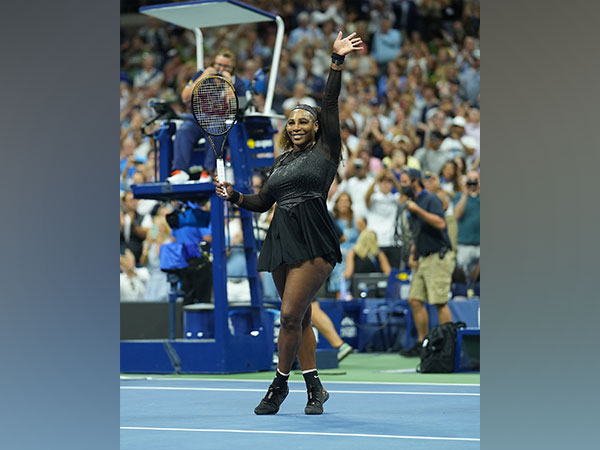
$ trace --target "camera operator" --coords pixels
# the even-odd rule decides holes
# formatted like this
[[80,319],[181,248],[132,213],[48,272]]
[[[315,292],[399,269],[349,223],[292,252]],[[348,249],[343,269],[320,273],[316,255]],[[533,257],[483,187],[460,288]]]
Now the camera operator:
[[413,239],[409,263],[413,272],[409,292],[409,301],[418,334],[418,341],[412,348],[399,352],[403,356],[419,356],[423,340],[428,331],[429,325],[428,309],[422,303],[427,302],[436,306],[440,323],[452,322],[451,312],[447,304],[453,270],[455,265],[454,254],[446,228],[443,205],[439,197],[425,190],[420,171],[413,169],[408,169],[401,177],[402,194],[401,198],[410,214],[410,222]]

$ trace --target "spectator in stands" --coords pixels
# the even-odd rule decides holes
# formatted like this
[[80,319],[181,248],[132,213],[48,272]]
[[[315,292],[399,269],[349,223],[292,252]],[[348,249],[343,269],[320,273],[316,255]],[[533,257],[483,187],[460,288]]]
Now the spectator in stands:
[[284,101],[282,105],[286,117],[292,109],[296,106],[300,104],[307,104],[313,107],[315,107],[317,104],[314,98],[310,97],[307,93],[307,89],[305,84],[301,82],[297,82],[294,86],[293,92],[293,96]]
[[440,184],[443,192],[446,195],[447,207],[445,214],[448,234],[450,238],[453,248],[456,249],[457,241],[457,222],[454,213],[454,201],[456,194],[462,190],[462,180],[460,176],[456,162],[453,160],[449,160],[443,166],[439,173]]
[[400,183],[394,176],[389,169],[384,168],[379,171],[365,196],[365,203],[367,207],[367,222],[370,224],[368,228],[376,233],[379,247],[383,251],[394,268],[399,268],[401,259],[401,249],[402,241],[395,238],[395,226],[400,196],[399,192],[392,193],[392,189],[395,185],[397,192],[401,190]]
[[439,100],[437,97],[437,89],[434,83],[428,82],[423,87],[421,93],[422,98],[414,105],[418,112],[418,121],[416,124],[418,136],[423,140],[427,126],[427,122],[431,112],[439,107]]
[[443,139],[443,135],[438,131],[434,131],[425,137],[425,145],[415,151],[414,157],[419,160],[422,170],[429,171],[438,175],[446,162],[452,159],[452,155],[449,151],[440,149]]
[[[344,239],[340,241],[340,247],[342,254],[342,263],[337,264],[329,278],[328,287],[328,291],[334,294],[338,299],[342,290],[340,284],[347,281],[342,276],[345,269],[346,260],[348,252],[356,243],[360,232],[356,228],[354,213],[352,207],[352,200],[350,196],[347,192],[342,192],[337,198],[333,207],[333,216],[336,224],[342,231]],[[346,291],[348,290],[349,286],[346,286]]]
[[446,211],[448,206],[448,200],[447,202],[446,192],[441,188],[441,184],[438,175],[430,171],[422,171],[424,188],[427,190],[426,191],[435,195],[442,201],[444,211]]
[[480,109],[473,107],[468,110],[467,122],[465,126],[465,137],[468,137],[474,140],[475,146],[475,152],[470,156],[468,165],[472,168],[474,168],[475,163],[480,157]]
[[144,56],[142,63],[142,68],[136,75],[133,82],[135,88],[146,88],[158,84],[162,83],[164,76],[163,72],[156,67],[155,58],[152,54],[148,54]]
[[[371,116],[368,120],[365,128],[361,136],[362,140],[366,141],[366,146],[371,149],[371,154],[381,160],[386,154],[386,148],[388,153],[391,146],[386,140],[384,132],[380,119],[376,116]],[[374,101],[378,101],[375,98]]]
[[[171,183],[184,183],[190,179],[189,171],[193,150],[204,133],[191,114],[186,114],[184,122],[176,132],[173,151],[174,153],[171,176],[166,179]],[[232,51],[226,48],[218,50],[211,66],[203,70],[196,72],[186,85],[181,94],[181,100],[186,105],[190,103],[193,90],[196,84],[206,77],[211,75],[220,74],[234,85],[238,97],[244,97],[246,90],[243,81],[233,75],[236,63],[236,58]],[[204,168],[211,171],[215,169],[215,153],[207,142],[205,153]]]
[[348,163],[346,178],[338,185],[338,192],[346,192],[351,196],[354,212],[357,217],[366,217],[367,211],[365,200],[366,193],[372,183],[374,178],[369,171],[369,163],[370,155],[368,151],[360,150],[358,154],[352,156]]
[[143,298],[146,300],[159,301],[167,301],[170,287],[168,282],[166,273],[161,270],[160,265],[160,248],[162,244],[167,244],[174,241],[171,235],[171,229],[165,219],[167,213],[170,212],[170,207],[164,206],[158,209],[157,215],[153,218],[153,224],[143,244],[143,250],[140,260],[140,264],[146,267],[149,273],[149,278],[146,284],[146,290]]
[[462,72],[459,77],[461,88],[461,97],[465,99],[472,104],[479,104],[480,82],[480,50],[476,48],[473,52],[473,57],[472,62],[469,67]]
[[322,42],[324,37],[321,29],[314,24],[310,24],[310,16],[308,12],[302,11],[297,15],[298,26],[290,32],[287,42],[287,48],[293,52],[298,46],[318,45]]
[[467,173],[467,180],[464,187],[461,192],[458,192],[454,200],[454,214],[457,220],[458,224],[457,257],[457,265],[465,271],[465,273],[470,273],[471,268],[470,266],[480,258],[480,176],[478,171],[472,170]]
[[388,128],[386,137],[388,141],[393,142],[399,136],[404,136],[408,139],[406,150],[408,154],[412,154],[411,150],[417,146],[418,142],[418,137],[415,129],[411,122],[406,117],[405,110],[399,107],[394,110],[395,119],[393,125]]
[[409,36],[418,26],[419,18],[415,1],[411,0],[398,0],[393,2],[392,1],[393,8],[396,18],[394,28],[403,31]]
[[120,242],[121,252],[128,248],[134,256],[134,263],[139,263],[142,253],[142,246],[152,222],[150,217],[140,215],[137,211],[138,200],[134,198],[133,194],[130,190],[124,193],[122,201],[120,223]]
[[120,301],[143,301],[146,288],[146,284],[149,278],[148,270],[144,267],[136,268],[135,257],[132,251],[126,248],[120,256],[120,268],[121,272],[120,277]]
[[389,17],[383,17],[379,28],[374,34],[372,42],[372,57],[378,63],[380,75],[384,73],[388,62],[394,60],[400,52],[402,47],[402,35],[399,30],[392,28],[392,23]]
[[455,256],[447,233],[442,202],[437,196],[426,191],[419,171],[411,169],[408,173],[408,179],[403,179],[405,184],[402,191],[405,196],[404,200],[410,213],[411,228],[413,235],[413,241],[409,263],[413,271],[409,294],[409,301],[418,335],[418,339],[414,347],[399,352],[404,356],[419,356],[423,340],[429,329],[429,318],[425,302],[435,305],[438,313],[439,323],[452,322],[452,316],[447,304],[455,262]]
[[451,121],[450,131],[450,135],[444,139],[441,145],[441,150],[448,152],[452,155],[452,158],[459,156],[465,159],[470,155],[474,154],[475,148],[472,141],[467,140],[463,140],[466,121],[462,116],[457,116]]
[[344,272],[344,276],[347,280],[351,279],[354,273],[383,273],[387,275],[391,272],[391,266],[385,253],[378,247],[377,236],[375,232],[367,228],[360,233],[357,242],[353,248],[349,250],[347,257],[346,268]]

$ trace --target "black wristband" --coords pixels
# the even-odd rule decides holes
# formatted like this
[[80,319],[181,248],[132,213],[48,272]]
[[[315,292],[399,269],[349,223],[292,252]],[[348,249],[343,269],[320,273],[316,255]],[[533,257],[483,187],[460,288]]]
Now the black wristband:
[[340,55],[334,52],[333,52],[331,56],[332,58],[332,62],[337,65],[340,65],[344,63],[345,55]]
[[226,199],[229,201],[234,204],[238,202],[236,201],[239,201],[240,195],[240,193],[234,190],[232,194]]

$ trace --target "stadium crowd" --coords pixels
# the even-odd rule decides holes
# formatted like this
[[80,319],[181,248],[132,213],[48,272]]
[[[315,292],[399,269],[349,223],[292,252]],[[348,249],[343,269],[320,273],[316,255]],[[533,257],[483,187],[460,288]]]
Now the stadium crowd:
[[[458,260],[453,280],[473,288],[479,280],[480,92],[479,2],[474,0],[322,0],[318,1],[246,0],[248,4],[283,17],[286,29],[273,106],[275,112],[286,115],[297,103],[319,104],[329,67],[331,44],[340,29],[346,35],[355,31],[363,40],[365,49],[347,58],[339,104],[344,158],[329,194],[328,207],[344,235],[341,245],[344,262],[336,267],[327,285],[328,297],[344,297],[349,288],[348,280],[358,271],[389,272],[393,268],[407,269],[408,232],[405,222],[407,211],[400,207],[400,178],[409,169],[420,170],[426,190],[439,196],[444,205],[448,232]],[[167,300],[167,276],[158,268],[159,245],[176,240],[165,217],[178,205],[133,199],[131,184],[155,181],[154,146],[143,125],[155,115],[147,101],[152,98],[167,100],[178,114],[190,109],[181,99],[182,90],[197,70],[194,33],[149,17],[143,26],[122,25],[120,44],[120,92],[121,300]],[[235,75],[243,81],[260,111],[264,100],[264,72],[270,65],[276,34],[275,24],[266,22],[204,29],[204,67],[209,67],[217,49],[228,48],[237,56]],[[139,7],[153,2],[123,1],[122,13],[135,13]],[[210,226],[201,229],[201,239],[210,243]],[[274,129],[283,130],[283,121],[273,119]],[[256,185],[262,182],[264,174],[257,173],[253,180]],[[260,220],[267,227],[269,218],[267,213]],[[353,258],[349,267],[346,260],[348,254]]]

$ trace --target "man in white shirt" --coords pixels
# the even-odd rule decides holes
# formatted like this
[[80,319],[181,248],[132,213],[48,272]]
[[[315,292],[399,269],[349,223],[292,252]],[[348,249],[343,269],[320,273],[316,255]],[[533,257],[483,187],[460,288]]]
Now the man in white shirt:
[[367,208],[365,202],[365,196],[374,179],[373,175],[369,173],[369,162],[370,156],[369,152],[365,150],[360,150],[358,155],[350,160],[348,170],[350,176],[340,183],[337,191],[338,193],[347,192],[350,196],[352,200],[352,207],[355,217],[359,217],[366,218],[367,214]]
[[[395,238],[396,224],[396,218],[400,197],[401,185],[388,168],[383,168],[378,173],[365,195],[365,202],[367,209],[367,227],[376,233],[379,247],[387,255],[392,267],[398,268],[400,264],[401,254],[401,241],[396,242]],[[396,184],[397,192],[391,193],[394,186]]]
[[147,268],[145,267],[136,268],[134,255],[132,251],[126,248],[123,255],[120,256],[120,267],[122,272],[120,275],[120,301],[143,301],[145,296],[146,284],[150,276]]
[[440,150],[452,153],[452,159],[458,156],[466,160],[475,153],[475,144],[472,139],[469,138],[465,139],[465,132],[466,120],[460,116],[456,116],[452,121],[450,128],[450,135],[443,140]]

